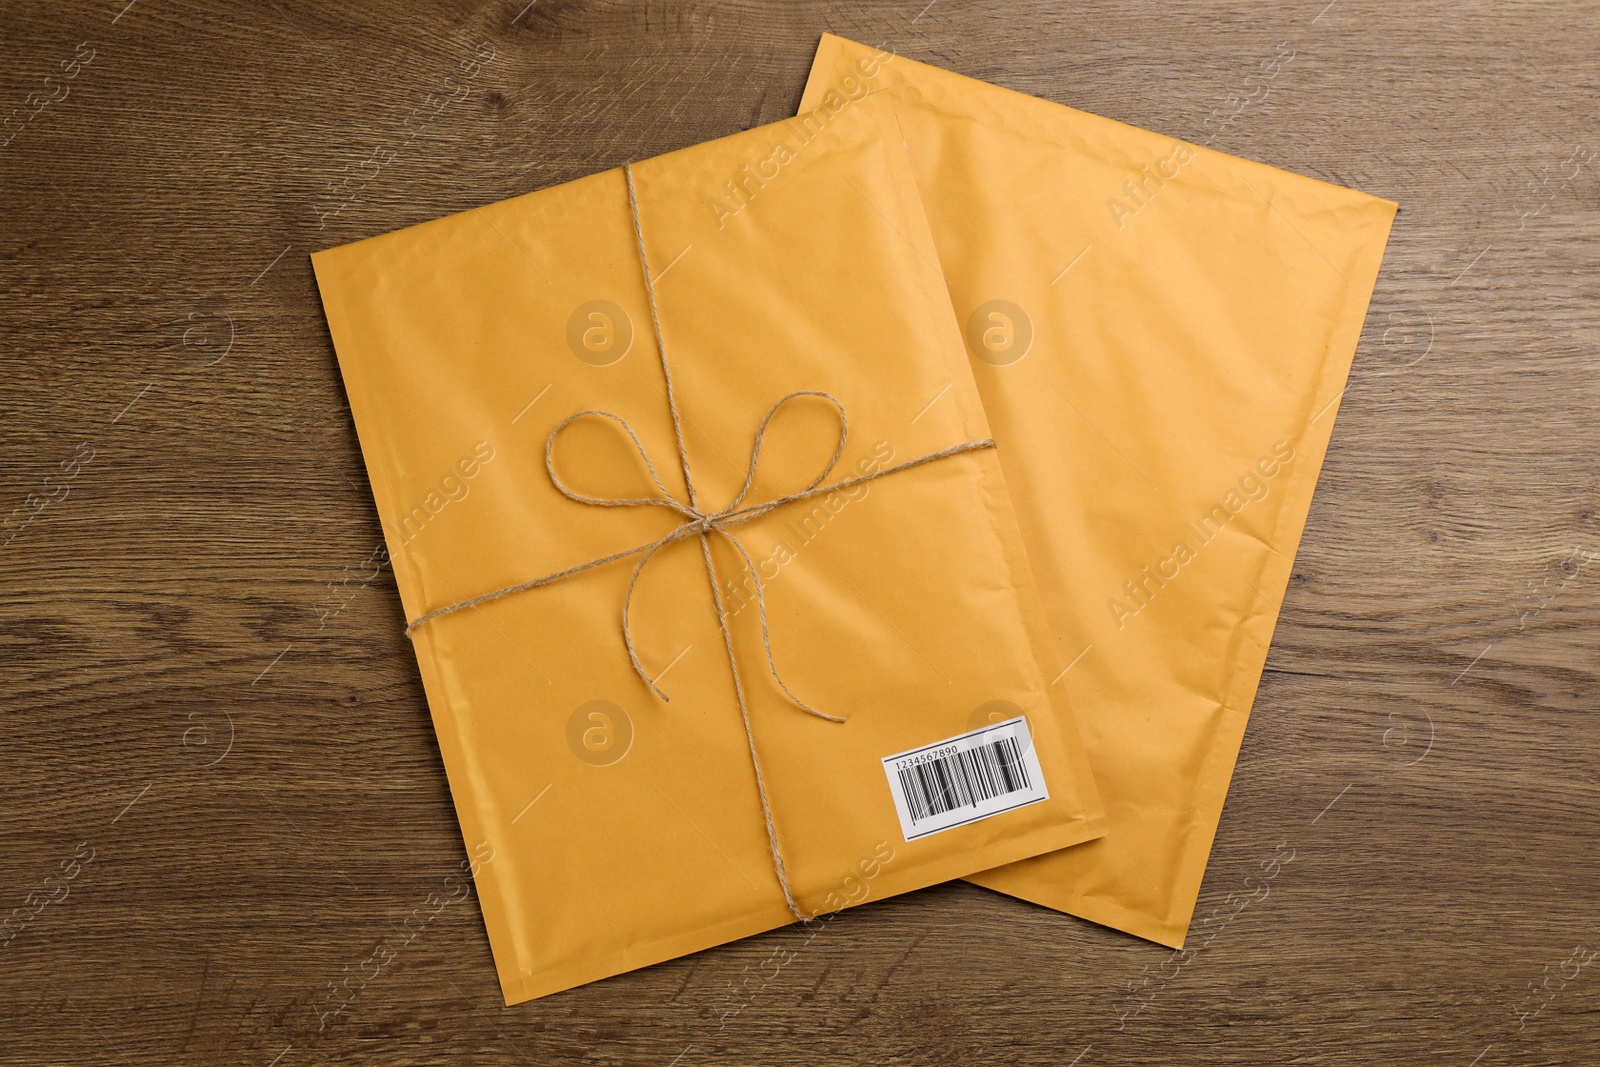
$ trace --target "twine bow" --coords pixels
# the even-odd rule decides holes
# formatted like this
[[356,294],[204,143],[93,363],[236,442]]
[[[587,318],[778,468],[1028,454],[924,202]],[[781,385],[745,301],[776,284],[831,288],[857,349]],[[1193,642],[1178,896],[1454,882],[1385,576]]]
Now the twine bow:
[[[772,405],[757,429],[743,486],[728,505],[712,512],[702,508],[692,474],[680,420],[643,234],[631,164],[624,167],[636,239],[666,390],[666,396],[688,498],[687,503],[674,497],[662,482],[641,440],[626,420],[610,412],[589,409],[566,417],[548,436],[545,452],[546,469],[553,486],[570,500],[598,507],[661,507],[677,513],[684,520],[668,534],[650,542],[428,612],[408,624],[406,634],[437,618],[552,583],[629,557],[638,557],[622,606],[622,636],[633,670],[660,699],[670,700],[642,666],[630,629],[631,602],[641,574],[659,552],[678,541],[699,538],[757,784],[775,873],[789,910],[802,922],[809,919],[797,906],[788,881],[752,727],[710,540],[715,533],[734,547],[753,580],[762,639],[770,675],[788,699],[809,714],[839,724],[845,719],[820,711],[799,698],[782,679],[773,656],[763,583],[752,557],[730,528],[753,520],[792,503],[827,494],[956,455],[996,447],[992,438],[970,441],[855,477],[823,485],[843,454],[848,434],[848,418],[843,404],[831,394],[810,389],[788,393]],[[801,490],[754,504],[746,504],[755,481],[765,433],[782,406],[800,397],[815,397],[830,403],[839,415],[840,431],[836,449],[820,473]],[[555,441],[571,423],[590,416],[617,422],[632,442],[658,491],[659,496],[609,499],[589,496],[570,489],[557,474],[554,456]]]

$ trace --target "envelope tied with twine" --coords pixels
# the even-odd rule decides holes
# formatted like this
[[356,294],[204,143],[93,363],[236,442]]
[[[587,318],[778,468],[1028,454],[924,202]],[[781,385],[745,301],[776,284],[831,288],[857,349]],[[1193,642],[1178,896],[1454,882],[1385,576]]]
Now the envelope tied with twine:
[[[779,925],[1089,840],[1101,808],[1069,714],[1047,683],[1063,666],[1046,626],[907,163],[885,106],[865,101],[847,112],[778,124],[328,252],[314,261],[464,836],[494,846],[477,882],[507,1002],[529,999]],[[477,455],[471,489],[445,500],[433,489]],[[734,180],[760,195],[730,213],[723,189]]]

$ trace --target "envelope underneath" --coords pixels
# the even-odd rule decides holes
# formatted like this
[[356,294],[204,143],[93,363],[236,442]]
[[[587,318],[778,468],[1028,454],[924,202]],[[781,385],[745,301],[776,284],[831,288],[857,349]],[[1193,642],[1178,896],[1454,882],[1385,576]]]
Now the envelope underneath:
[[[1395,204],[1044,101],[825,35],[801,107],[848,110],[869,94],[890,97],[912,163],[1053,630],[1066,644],[1070,669],[1064,676],[1108,808],[1104,840],[973,877],[984,885],[1173,946],[1182,945],[1392,220]],[[1279,47],[1261,60],[1245,83],[1257,101],[1294,57]]]

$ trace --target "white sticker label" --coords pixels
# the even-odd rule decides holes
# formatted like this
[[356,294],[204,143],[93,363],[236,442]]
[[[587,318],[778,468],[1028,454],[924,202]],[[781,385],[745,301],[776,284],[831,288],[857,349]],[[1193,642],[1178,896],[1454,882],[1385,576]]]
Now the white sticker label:
[[1048,799],[1048,792],[1025,717],[1018,717],[882,759],[904,838],[908,842]]

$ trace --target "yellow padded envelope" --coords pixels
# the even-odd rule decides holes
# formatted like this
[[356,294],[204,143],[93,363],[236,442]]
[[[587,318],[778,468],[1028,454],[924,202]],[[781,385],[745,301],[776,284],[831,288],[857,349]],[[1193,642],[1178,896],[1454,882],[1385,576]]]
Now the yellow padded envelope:
[[[1063,665],[1039,605],[995,449],[985,446],[904,469],[916,459],[990,436],[906,159],[885,101],[789,121],[633,165],[638,232],[626,173],[616,170],[315,255],[315,268],[465,839],[473,854],[486,923],[507,1003],[529,999],[874,898],[889,896],[1086,840],[1103,814],[1060,688],[1047,685]],[[698,525],[635,568],[643,552],[420,623],[431,612],[658,540],[708,517],[850,478],[868,478],[728,526]],[[589,414],[567,424],[549,449],[553,472],[578,496],[651,502],[606,508],[561,495],[547,469],[547,442],[568,416],[598,409],[628,424]],[[647,257],[686,458],[681,462],[642,258]],[[753,485],[742,495],[758,426],[780,397],[811,391],[780,405],[763,440]],[[644,679],[623,647],[621,609],[635,575],[629,623]],[[758,588],[764,597],[774,674],[763,639]],[[849,433],[832,468],[844,411]],[[744,728],[732,661],[748,707]]]
[[1057,684],[1069,691],[1107,809],[1104,839],[977,876],[973,881],[1174,947],[1184,942],[1229,782],[1395,210],[1388,201],[1215,152],[828,36],[821,42],[801,108],[844,111],[871,94],[891,96],[1048,613],[1071,666]]

